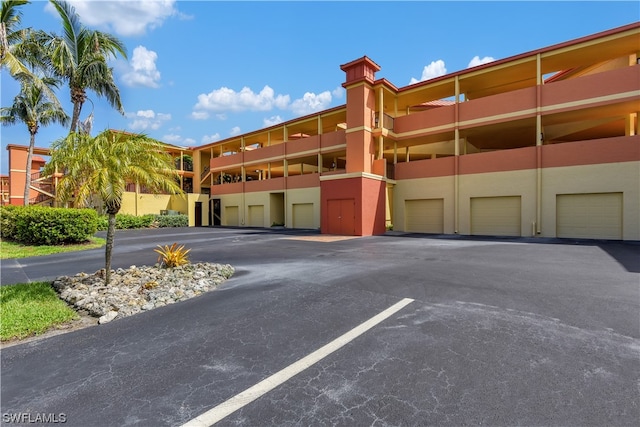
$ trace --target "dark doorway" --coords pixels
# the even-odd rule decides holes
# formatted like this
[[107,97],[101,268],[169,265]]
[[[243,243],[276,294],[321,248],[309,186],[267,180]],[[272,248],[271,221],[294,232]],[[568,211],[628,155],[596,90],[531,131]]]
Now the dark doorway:
[[217,226],[221,226],[221,203],[220,199],[210,199],[210,225]]
[[197,227],[201,227],[202,225],[202,202],[195,202],[195,226]]

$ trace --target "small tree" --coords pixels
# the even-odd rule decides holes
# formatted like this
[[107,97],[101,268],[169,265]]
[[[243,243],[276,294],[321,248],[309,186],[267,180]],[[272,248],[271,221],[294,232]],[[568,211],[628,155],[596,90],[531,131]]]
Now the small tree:
[[[19,122],[26,124],[30,135],[30,140],[26,163],[26,174],[24,194],[24,205],[28,205],[30,192],[31,180],[31,173],[33,154],[35,143],[35,137],[39,129],[40,125],[46,126],[53,123],[59,123],[64,126],[68,123],[69,117],[58,104],[50,101],[45,95],[39,86],[35,84],[30,80],[23,80],[21,84],[21,91],[14,99],[14,104],[10,107],[4,107],[0,109],[0,122],[4,125],[10,125]],[[51,79],[42,80],[49,85],[55,87],[55,81]]]
[[134,135],[106,130],[94,138],[85,133],[71,133],[65,138],[54,142],[52,146],[51,159],[45,169],[48,173],[56,169],[66,171],[58,184],[56,195],[62,203],[75,197],[76,207],[88,206],[93,196],[101,197],[108,215],[108,225],[105,252],[105,283],[109,285],[111,274],[111,261],[116,225],[116,214],[120,211],[126,184],[130,182],[145,186],[150,192],[157,193],[183,194],[176,180],[177,175],[172,163],[171,156],[163,150],[163,144],[144,135]]

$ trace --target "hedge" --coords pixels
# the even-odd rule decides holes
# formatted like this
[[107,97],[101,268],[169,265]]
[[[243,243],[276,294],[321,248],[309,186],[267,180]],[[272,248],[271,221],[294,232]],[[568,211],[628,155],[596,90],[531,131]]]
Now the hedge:
[[94,235],[97,229],[98,216],[95,210],[89,209],[57,208],[33,206],[1,206],[0,211],[0,224],[2,237],[26,244],[37,245],[55,245],[84,242]]
[[178,215],[155,215],[155,221],[156,225],[161,228],[170,227],[188,227],[188,216],[180,214]]
[[[167,215],[149,214],[141,216],[137,216],[128,214],[116,214],[116,229],[133,229],[157,227],[157,228],[176,227],[188,227],[188,215]],[[98,218],[98,230],[105,231],[108,227],[108,218],[105,214]]]

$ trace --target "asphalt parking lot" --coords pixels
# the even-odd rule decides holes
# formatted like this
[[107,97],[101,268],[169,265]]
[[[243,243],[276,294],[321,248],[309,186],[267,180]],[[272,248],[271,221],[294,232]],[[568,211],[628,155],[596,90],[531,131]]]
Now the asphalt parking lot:
[[[192,261],[230,263],[237,273],[217,290],[190,300],[106,324],[2,349],[1,408],[3,423],[63,415],[67,426],[249,425],[253,426],[314,425],[358,426],[487,425],[627,426],[640,420],[640,245],[636,243],[526,239],[502,239],[393,234],[345,239],[301,231],[214,228],[118,231],[113,268],[154,263],[156,245],[177,242],[191,248]],[[103,250],[2,262],[2,284],[48,279],[81,271],[93,272],[103,265]]]

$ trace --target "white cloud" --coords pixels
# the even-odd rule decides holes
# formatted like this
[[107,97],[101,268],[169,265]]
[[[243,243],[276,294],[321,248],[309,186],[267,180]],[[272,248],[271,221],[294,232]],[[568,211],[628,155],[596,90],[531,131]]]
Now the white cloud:
[[219,133],[216,133],[212,135],[204,135],[201,140],[201,144],[205,144],[217,141],[221,138]]
[[132,59],[128,65],[127,70],[122,76],[122,79],[126,85],[131,87],[140,86],[155,88],[159,87],[160,73],[156,67],[156,61],[158,57],[156,52],[148,50],[143,46],[139,46],[134,49]]
[[433,61],[428,65],[424,67],[421,78],[419,80],[412,77],[410,83],[411,84],[441,76],[446,74],[447,72],[444,61],[440,59],[436,61]]
[[265,127],[269,127],[283,122],[284,120],[278,115],[274,116],[272,116],[268,118],[263,119],[264,128]]
[[[141,35],[162,25],[165,20],[172,16],[186,17],[175,8],[176,0],[120,0],[102,1],[68,0],[81,18],[82,23],[90,27],[95,27],[101,30],[121,36],[128,36]],[[45,9],[57,16],[57,12],[49,2]]]
[[209,118],[210,116],[208,112],[204,111],[193,111],[191,114],[191,118],[195,120],[205,120]]
[[224,87],[212,91],[208,94],[200,94],[194,110],[205,110],[218,112],[231,111],[235,112],[248,111],[268,111],[274,108],[285,109],[289,103],[290,99],[289,95],[276,95],[273,89],[266,85],[259,93],[255,93],[249,87],[244,87],[240,92]]
[[[291,102],[290,95],[277,94],[270,86],[266,85],[260,92],[256,93],[248,87],[244,87],[238,92],[227,87],[214,90],[207,94],[200,94],[191,114],[192,118],[200,120],[209,119],[209,112],[216,112],[215,118],[226,121],[228,112],[261,111],[270,111],[276,109],[292,111],[296,115],[306,115],[326,109],[330,106],[334,96],[338,98],[344,97],[344,90],[341,86],[331,91],[325,91],[321,93],[306,92],[302,97]],[[264,126],[267,127],[284,121],[281,116],[275,115],[263,120]]]
[[232,136],[239,135],[241,132],[241,128],[237,126],[236,126],[232,128],[229,133]]
[[180,135],[172,134],[167,134],[162,137],[162,141],[165,142],[172,144],[176,144],[181,142],[182,141],[182,137]]
[[474,67],[480,65],[488,63],[495,61],[495,58],[487,56],[480,58],[480,57],[476,55],[469,63],[467,67],[468,68]]
[[314,93],[306,92],[302,98],[296,100],[291,104],[291,108],[294,113],[298,115],[304,115],[323,110],[327,108],[330,104],[332,99],[330,91],[325,91],[317,95]]
[[152,110],[140,110],[136,113],[135,113],[137,117],[150,118],[154,118],[155,116],[155,112]]
[[133,120],[129,124],[129,128],[135,131],[157,130],[167,121],[171,120],[171,114],[156,113],[152,110],[140,110],[135,113],[127,113],[126,117]]
[[162,141],[171,144],[175,145],[190,146],[190,145],[196,143],[194,142],[196,141],[191,138],[185,138],[180,135],[174,134],[167,134],[162,137]]

